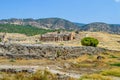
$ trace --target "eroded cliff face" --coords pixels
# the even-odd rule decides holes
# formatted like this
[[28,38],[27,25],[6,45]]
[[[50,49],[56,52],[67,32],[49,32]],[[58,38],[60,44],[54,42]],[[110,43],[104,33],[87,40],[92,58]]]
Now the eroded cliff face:
[[62,58],[60,59],[74,58],[78,57],[84,54],[92,54],[90,55],[94,54],[105,53],[109,51],[110,50],[102,49],[104,48],[86,47],[70,47],[60,46],[50,45],[34,44],[35,45],[21,44],[22,45],[18,44],[5,44],[1,43],[0,46],[0,56],[2,56],[10,58],[27,58],[32,59],[30,58],[36,59],[40,59],[44,58],[51,59]]

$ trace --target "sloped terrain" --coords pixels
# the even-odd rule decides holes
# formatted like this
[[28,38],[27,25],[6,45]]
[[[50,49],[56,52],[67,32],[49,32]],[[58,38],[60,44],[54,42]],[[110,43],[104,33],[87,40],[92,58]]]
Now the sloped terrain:
[[[76,34],[76,39],[71,41],[49,42],[43,42],[39,41],[39,39],[40,35],[32,36],[27,36],[23,34],[13,33],[7,33],[5,37],[11,39],[11,41],[9,41],[4,44],[2,42],[0,49],[0,56],[1,54],[0,61],[0,66],[1,66],[0,70],[6,68],[10,69],[10,71],[12,67],[17,68],[19,66],[20,71],[23,67],[26,68],[33,69],[37,67],[38,69],[42,70],[46,70],[46,69],[51,73],[58,76],[58,80],[105,80],[119,80],[120,75],[120,35],[111,34],[100,32],[79,32],[79,34]],[[81,45],[80,40],[85,37],[90,37],[94,37],[98,39],[100,43],[97,48],[85,47],[81,47]],[[18,72],[17,74],[13,72],[12,74],[4,73],[4,75],[1,74],[0,76],[2,76],[7,80],[11,79],[14,80],[19,74]],[[28,78],[31,76],[30,73],[20,73],[21,77],[23,75],[27,75],[29,74]],[[105,49],[113,50],[117,50],[115,52],[111,51],[106,51]],[[95,52],[100,52],[99,54],[93,53]],[[0,33],[1,37],[4,33]],[[36,57],[35,55],[39,56],[41,58]],[[98,59],[98,56],[102,58]],[[42,78],[38,76],[34,76],[40,78]],[[90,53],[91,54],[86,54],[86,53]],[[25,55],[21,55],[24,54],[25,52]],[[38,42],[35,41],[38,40]],[[13,53],[13,55],[10,54]],[[1,79],[3,78],[1,77],[0,77]],[[79,54],[82,53],[84,54]],[[5,77],[3,76],[6,75]],[[24,58],[25,56],[25,60]]]
[[[68,20],[60,18],[49,18],[33,19],[32,18],[26,19],[19,19],[13,18],[11,19],[4,19],[0,20],[0,24],[6,24],[8,25],[3,26],[6,27],[8,29],[9,27],[7,26],[9,26],[13,28],[13,27],[11,26],[14,26],[15,30],[17,26],[17,28],[18,28],[17,24],[18,25],[26,28],[23,29],[27,29],[26,30],[31,28],[32,26],[32,29],[36,30],[37,33],[39,29],[38,28],[46,29],[50,29],[55,30],[55,29],[70,30],[75,30],[73,31],[77,30],[80,31],[84,31],[99,32],[105,32],[115,34],[120,34],[120,25],[118,24],[109,24],[101,22],[95,22],[87,24],[81,23],[72,22]],[[1,30],[3,30],[5,32],[4,28],[2,27]],[[20,31],[18,31],[16,32],[20,33]],[[10,26],[12,25],[11,24],[15,24],[14,25]],[[27,31],[30,32],[30,31],[31,30]],[[28,28],[25,27],[27,26]],[[29,24],[29,28],[28,26]],[[0,26],[1,28],[1,25]]]
[[120,25],[114,24],[110,24],[99,22],[94,22],[89,24],[83,25],[81,28],[80,26],[81,30],[85,31],[98,32],[106,32],[116,34],[120,34]]
[[[45,42],[39,41],[40,37],[40,35],[32,36],[27,36],[23,34],[11,33],[7,33],[6,36],[6,41],[8,42],[21,44],[25,43],[26,44],[49,44],[63,46],[61,45],[66,46],[81,46],[81,42],[80,42],[82,38],[87,37],[93,37],[98,39],[100,43],[99,43],[98,47],[100,47],[112,50],[119,50],[120,52],[120,35],[111,34],[100,32],[81,32],[78,34],[76,34],[76,39],[71,41],[65,41],[51,42]],[[0,36],[4,35],[2,34],[4,33],[0,33]],[[11,41],[8,41],[9,38]]]
[[58,29],[73,30],[78,29],[77,25],[67,20],[59,18],[44,18],[42,19],[8,19],[0,20],[0,24],[8,24],[23,25],[30,25],[38,28],[49,29]]
[[98,47],[107,48],[105,49],[114,50],[119,50],[120,52],[120,41],[119,43],[120,39],[120,35],[110,34],[102,32],[81,32],[78,34],[76,34],[76,39],[71,41],[56,42],[52,42],[46,43],[47,42],[42,42],[42,44],[53,44],[57,45],[72,46],[81,46],[81,42],[80,42],[82,38],[87,37],[93,37],[98,39],[99,40],[99,44]]

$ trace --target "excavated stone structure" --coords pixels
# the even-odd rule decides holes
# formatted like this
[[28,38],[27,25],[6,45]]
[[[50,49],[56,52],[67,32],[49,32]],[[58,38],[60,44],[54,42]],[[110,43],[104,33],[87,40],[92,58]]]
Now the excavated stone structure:
[[65,41],[74,40],[75,38],[75,33],[71,32],[72,33],[68,32],[64,33],[65,32],[61,33],[49,33],[42,35],[41,36],[40,41]]

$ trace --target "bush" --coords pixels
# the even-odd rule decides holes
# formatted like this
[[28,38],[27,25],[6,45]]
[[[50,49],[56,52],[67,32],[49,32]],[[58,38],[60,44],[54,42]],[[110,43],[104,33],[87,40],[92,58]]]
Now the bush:
[[76,34],[79,34],[79,31],[75,31]]
[[16,60],[14,59],[10,59],[9,62],[16,62]]
[[100,42],[96,39],[91,37],[86,37],[81,40],[81,44],[84,46],[91,46],[96,47],[99,43]]

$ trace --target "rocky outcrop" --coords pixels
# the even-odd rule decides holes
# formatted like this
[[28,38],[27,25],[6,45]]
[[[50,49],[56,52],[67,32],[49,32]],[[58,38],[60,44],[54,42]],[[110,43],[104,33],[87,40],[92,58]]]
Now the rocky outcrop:
[[88,54],[92,55],[92,54],[107,53],[105,52],[109,50],[107,50],[102,48],[88,47],[70,47],[60,46],[50,45],[36,44],[32,45],[20,44],[22,45],[18,44],[20,45],[16,44],[2,44],[1,42],[0,47],[0,56],[2,56],[10,58],[25,58],[30,59],[28,58],[32,59],[30,58],[40,59],[44,58],[51,59],[61,58],[64,59],[71,58],[75,58],[80,56],[84,54]]

